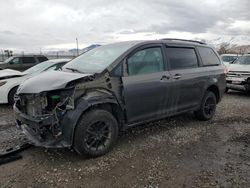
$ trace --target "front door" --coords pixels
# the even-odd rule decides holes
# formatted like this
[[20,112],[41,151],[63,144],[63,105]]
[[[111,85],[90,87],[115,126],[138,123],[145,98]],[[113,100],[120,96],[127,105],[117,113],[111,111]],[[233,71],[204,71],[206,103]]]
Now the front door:
[[127,58],[127,75],[122,78],[124,88],[123,92],[126,111],[127,119],[129,123],[138,122],[143,120],[152,119],[160,117],[165,114],[167,109],[165,108],[167,105],[169,92],[168,87],[171,84],[169,72],[166,69],[165,62],[163,54],[163,47],[160,45],[155,45],[153,46],[148,46],[135,51],[134,53]]

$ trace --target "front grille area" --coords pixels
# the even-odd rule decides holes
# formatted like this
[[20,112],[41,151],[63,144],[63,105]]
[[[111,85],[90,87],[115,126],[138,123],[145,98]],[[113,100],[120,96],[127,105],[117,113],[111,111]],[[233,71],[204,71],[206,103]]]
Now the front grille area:
[[16,103],[16,107],[23,113],[31,117],[38,117],[43,115],[43,108],[46,104],[46,99],[45,97],[29,95],[20,95],[15,97]]
[[228,77],[250,77],[250,72],[247,72],[243,71],[245,72],[241,71],[229,71],[227,74]]

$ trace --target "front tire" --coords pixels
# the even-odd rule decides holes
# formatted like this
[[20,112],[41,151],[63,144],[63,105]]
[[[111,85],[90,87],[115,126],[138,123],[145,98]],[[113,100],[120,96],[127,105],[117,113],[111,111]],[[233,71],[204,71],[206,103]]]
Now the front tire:
[[207,91],[204,96],[202,100],[201,106],[199,110],[195,112],[195,114],[196,118],[203,121],[210,120],[214,116],[216,109],[216,103],[217,105],[216,97],[214,93],[210,91]]
[[14,105],[15,101],[14,102],[14,97],[16,93],[18,87],[15,87],[11,89],[8,95],[8,102],[10,105]]
[[84,114],[83,115],[80,120],[76,127],[74,141],[74,148],[79,154],[83,154],[88,156],[91,157],[97,157],[105,154],[112,149],[116,141],[118,134],[118,125],[117,121],[111,113],[105,110],[98,109],[94,109]]

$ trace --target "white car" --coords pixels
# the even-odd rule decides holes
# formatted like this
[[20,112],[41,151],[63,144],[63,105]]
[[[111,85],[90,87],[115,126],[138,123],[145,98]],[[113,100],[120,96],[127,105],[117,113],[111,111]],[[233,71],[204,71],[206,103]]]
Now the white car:
[[14,102],[14,96],[19,85],[26,80],[42,72],[50,70],[57,70],[59,69],[71,59],[55,59],[53,60],[49,60],[41,63],[30,68],[23,72],[21,72],[9,69],[0,70],[0,104],[7,104],[5,103],[13,104]]
[[237,59],[235,62],[228,67],[229,73],[228,71],[226,79],[227,83],[227,90],[229,89],[246,91],[250,91],[250,54],[245,54]]
[[235,60],[239,58],[241,56],[238,54],[222,54],[221,57],[222,60],[224,65],[228,68],[230,65],[231,64],[235,62]]

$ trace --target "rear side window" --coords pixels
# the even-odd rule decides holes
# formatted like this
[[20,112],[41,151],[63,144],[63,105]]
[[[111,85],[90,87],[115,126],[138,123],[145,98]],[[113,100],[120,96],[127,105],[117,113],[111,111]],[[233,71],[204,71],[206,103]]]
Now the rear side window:
[[167,56],[169,60],[170,68],[171,70],[182,69],[193,68],[198,67],[198,62],[196,53],[194,49],[192,48],[187,48],[171,47],[167,47],[166,50]]
[[40,61],[39,62],[47,61],[49,59],[47,57],[43,56],[39,56],[36,58]]
[[25,64],[29,64],[36,63],[35,58],[33,57],[22,57],[22,62]]
[[198,47],[198,50],[200,55],[203,62],[203,65],[208,66],[218,65],[221,64],[219,59],[215,53],[211,48],[203,47]]
[[164,71],[164,63],[162,54],[161,47],[150,47],[152,48],[148,48],[138,51],[130,57],[129,57],[127,61],[128,69],[128,74],[131,75],[136,75],[147,74]]

